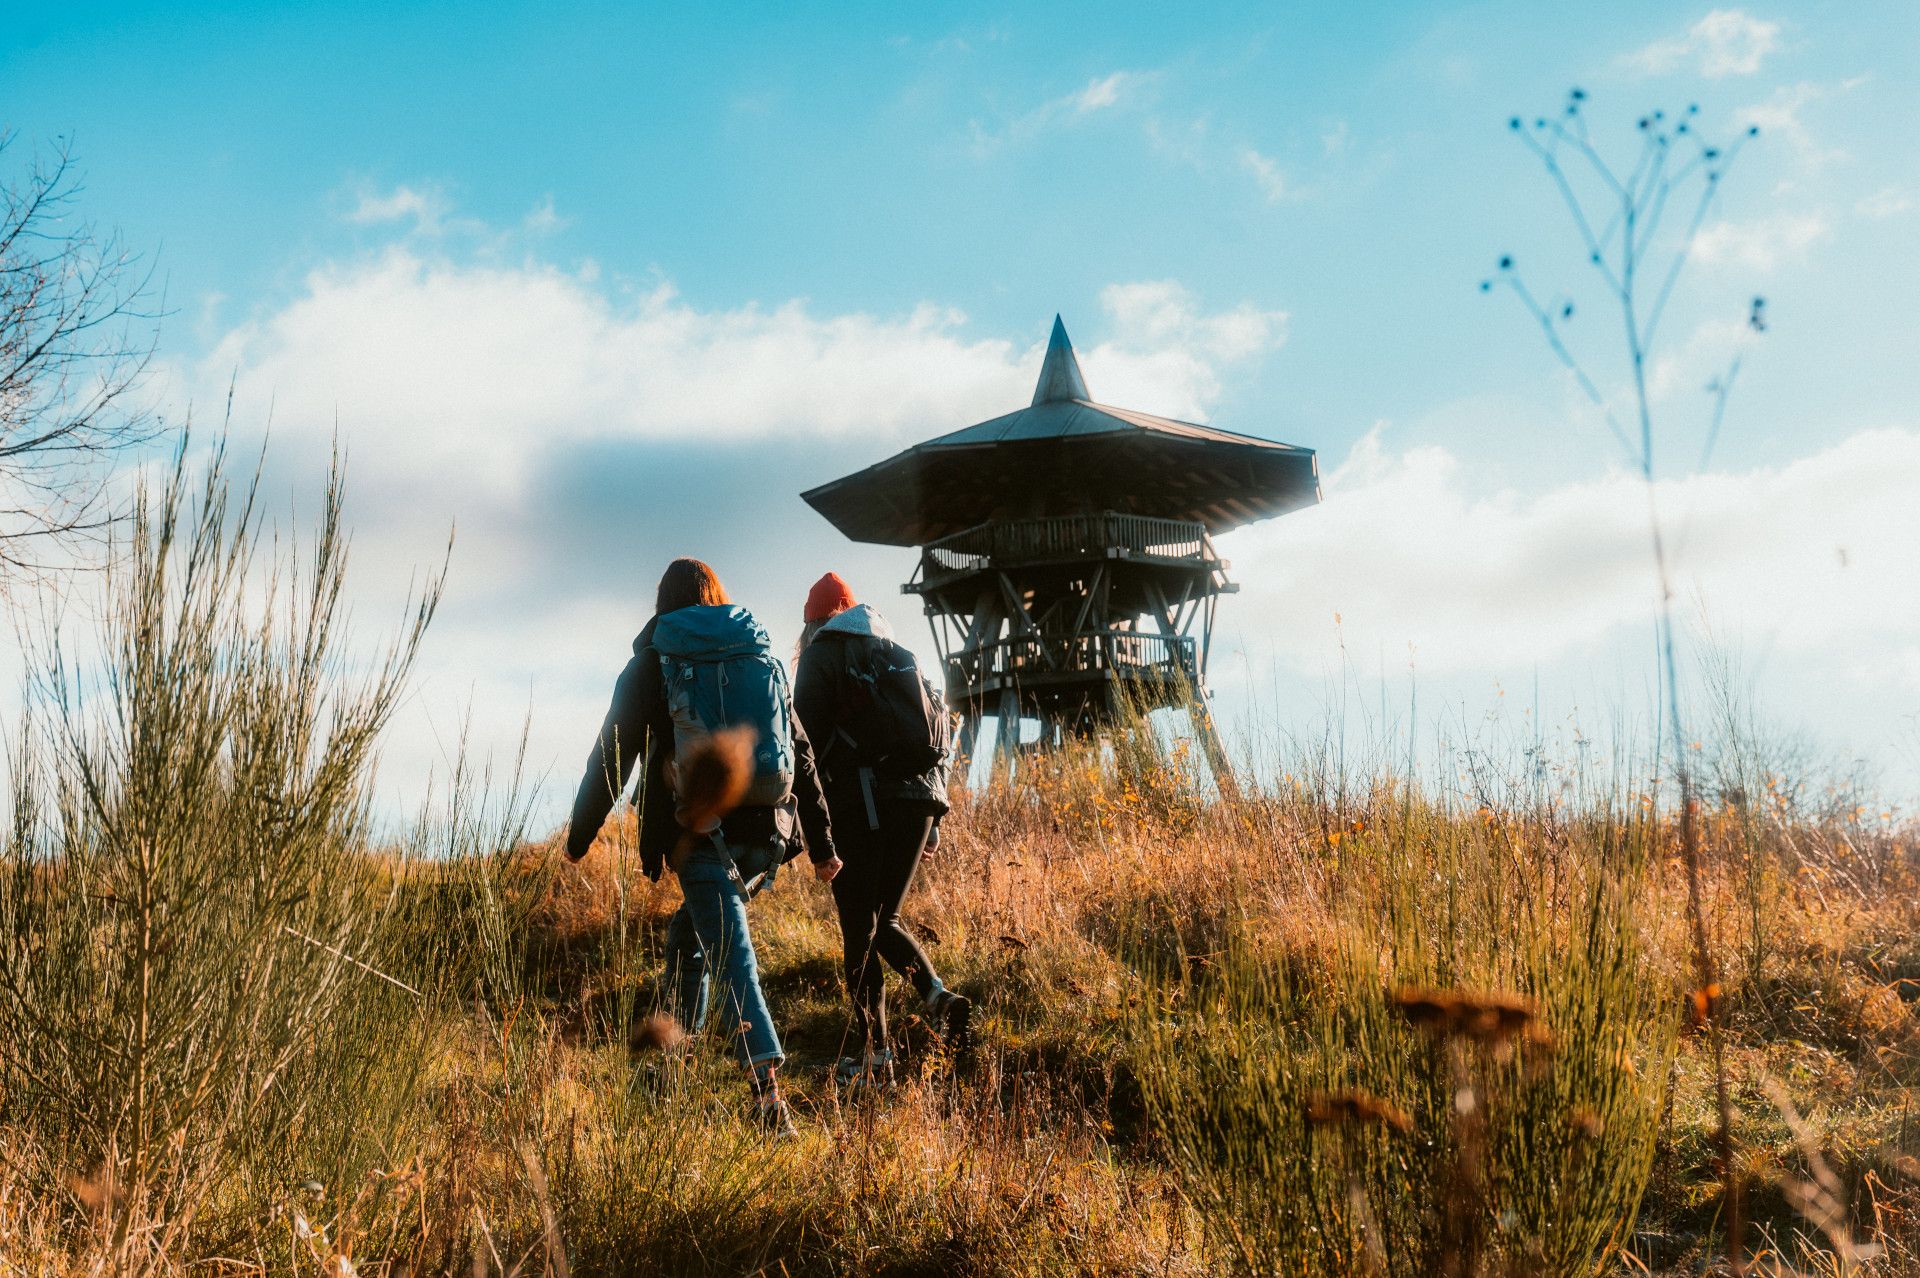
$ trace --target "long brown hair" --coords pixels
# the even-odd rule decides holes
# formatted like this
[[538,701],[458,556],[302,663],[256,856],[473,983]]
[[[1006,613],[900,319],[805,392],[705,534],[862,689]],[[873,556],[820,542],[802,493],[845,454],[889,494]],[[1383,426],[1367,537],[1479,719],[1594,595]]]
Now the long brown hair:
[[803,622],[803,628],[795,646],[793,661],[796,671],[802,654],[805,650],[816,638],[820,630],[830,618]]
[[656,599],[656,614],[661,615],[694,605],[729,605],[732,601],[714,570],[703,561],[682,557],[671,562],[659,582]]

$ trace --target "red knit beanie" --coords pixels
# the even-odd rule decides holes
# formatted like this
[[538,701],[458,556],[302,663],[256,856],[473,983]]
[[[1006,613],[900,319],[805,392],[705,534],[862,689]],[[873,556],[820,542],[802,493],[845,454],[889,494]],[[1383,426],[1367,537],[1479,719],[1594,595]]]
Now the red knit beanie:
[[853,606],[856,602],[847,583],[836,573],[828,572],[814,584],[808,594],[802,620],[808,623],[823,621]]

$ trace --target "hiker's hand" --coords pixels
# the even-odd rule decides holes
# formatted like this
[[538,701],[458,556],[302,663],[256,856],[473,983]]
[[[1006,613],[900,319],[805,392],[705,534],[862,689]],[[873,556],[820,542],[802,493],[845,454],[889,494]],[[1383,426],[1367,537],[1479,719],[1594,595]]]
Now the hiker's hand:
[[815,877],[821,882],[830,883],[840,871],[843,864],[840,858],[836,855],[823,862],[815,863],[814,868]]
[[940,847],[941,838],[939,825],[935,824],[931,828],[922,850],[923,857],[930,856]]

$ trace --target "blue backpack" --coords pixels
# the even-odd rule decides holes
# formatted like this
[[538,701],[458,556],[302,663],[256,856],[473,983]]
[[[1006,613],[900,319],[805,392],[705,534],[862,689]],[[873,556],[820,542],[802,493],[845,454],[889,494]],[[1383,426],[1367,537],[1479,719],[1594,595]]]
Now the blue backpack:
[[675,730],[675,761],[683,765],[693,745],[721,729],[747,727],[754,731],[753,774],[740,806],[777,806],[791,796],[795,770],[791,698],[784,668],[772,655],[769,635],[745,608],[730,605],[694,605],[659,616],[656,621],[652,645],[660,659],[665,693]]

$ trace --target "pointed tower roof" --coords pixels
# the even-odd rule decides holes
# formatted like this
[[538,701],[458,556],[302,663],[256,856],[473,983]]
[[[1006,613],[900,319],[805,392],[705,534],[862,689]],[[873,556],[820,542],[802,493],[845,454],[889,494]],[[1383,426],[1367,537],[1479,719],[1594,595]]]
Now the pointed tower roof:
[[1091,397],[1060,315],[1056,314],[1047,350],[1032,402],[1032,406],[1061,401],[1090,401]]
[[1312,449],[1092,402],[1062,321],[1056,316],[1033,401],[1028,407],[922,442],[881,463],[806,491],[801,497],[854,540],[885,544],[920,545],[993,520],[1105,511],[1203,523],[1215,533],[1314,504],[1319,499],[1317,468]]

